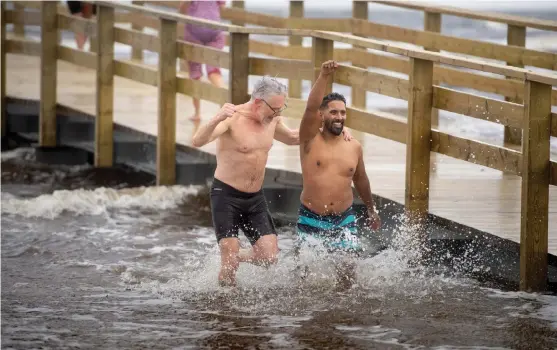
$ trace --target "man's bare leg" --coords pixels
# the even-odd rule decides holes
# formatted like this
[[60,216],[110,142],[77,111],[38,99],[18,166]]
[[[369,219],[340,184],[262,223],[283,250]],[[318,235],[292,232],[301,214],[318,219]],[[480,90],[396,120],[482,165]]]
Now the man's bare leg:
[[277,262],[278,248],[278,242],[277,237],[274,233],[269,235],[265,235],[258,239],[252,248],[247,249],[243,249],[239,252],[238,257],[239,262],[247,262],[259,266],[263,266],[267,267],[276,263]]
[[221,286],[236,286],[236,281],[235,276],[239,265],[238,254],[240,245],[238,238],[230,237],[232,238],[224,238],[220,240],[219,245],[221,253],[221,267],[218,279]]

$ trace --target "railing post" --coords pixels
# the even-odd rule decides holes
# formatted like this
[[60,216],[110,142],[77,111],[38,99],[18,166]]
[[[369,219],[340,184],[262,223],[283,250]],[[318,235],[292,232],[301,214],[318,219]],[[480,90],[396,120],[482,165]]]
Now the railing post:
[[6,136],[7,131],[6,108],[6,72],[7,74],[6,65],[6,25],[5,6],[6,2],[4,1],[0,3],[1,18],[0,19],[1,23],[0,44],[0,55],[1,65],[0,69],[1,79],[0,87],[1,91],[0,93],[1,113],[1,135],[2,137]]
[[548,268],[547,264],[548,246],[548,223],[550,168],[550,133],[551,111],[551,86],[537,82],[525,81],[524,111],[524,135],[522,149],[523,156],[522,173],[521,216],[520,263],[520,290],[534,292],[542,291],[546,288]]
[[158,76],[158,126],[157,149],[157,185],[171,185],[175,184],[176,178],[176,89],[176,66],[177,54],[176,50],[177,32],[177,22],[165,19],[160,20],[159,40],[160,40]]
[[[526,37],[526,28],[522,26],[517,26],[509,24],[507,30],[507,45],[511,45],[516,46],[525,47]],[[505,126],[504,129],[504,142],[507,142],[511,144],[520,145],[522,141],[523,132],[520,128],[516,128]],[[510,97],[508,96],[504,98],[506,101],[518,103],[522,103],[521,99],[517,97]],[[520,64],[516,64],[515,67],[524,67]]]
[[[244,10],[245,8],[245,1],[233,0],[232,0],[232,4],[231,4],[233,8],[236,8]],[[232,23],[231,24],[240,26],[244,26],[244,22],[235,20],[234,20],[230,22]]]
[[[312,84],[316,81],[319,76],[322,63],[328,60],[333,60],[334,49],[333,48],[334,42],[330,40],[318,38],[313,37],[312,46],[312,61],[314,69],[314,72]],[[326,93],[330,93],[332,91],[333,79],[330,79],[327,83]]]
[[[25,25],[24,21],[15,20],[13,26],[14,24],[14,34],[18,36],[25,36]],[[14,6],[14,10],[22,15],[21,16],[20,18],[24,18],[25,10],[25,6],[23,2],[17,1],[13,1]]]
[[[437,13],[425,11],[424,16],[424,30],[437,33],[441,33],[441,28],[442,18],[441,13]],[[439,110],[433,107],[432,112],[432,127],[439,127]],[[439,50],[432,48],[424,47],[424,49],[435,52],[439,52]]]
[[[357,108],[364,109],[366,108],[366,90],[356,87],[352,86],[351,89],[352,105]],[[352,2],[353,6],[353,18],[356,19],[368,20],[368,1],[357,1],[355,0]],[[367,70],[367,66],[353,63],[353,66],[365,69]],[[360,32],[353,32],[354,35],[362,36]],[[359,48],[358,46],[354,46],[354,48]],[[360,28],[357,25],[356,28]]]
[[229,55],[230,59],[229,66],[229,95],[230,103],[237,105],[247,102],[248,96],[249,59],[249,34],[239,33],[230,33],[230,46]]
[[114,64],[113,60],[114,54],[114,25],[115,17],[114,8],[98,5],[97,14],[97,28],[96,32],[97,40],[97,46],[96,50],[97,54],[96,92],[95,147],[95,167],[111,167],[113,164],[113,113],[114,91]]
[[[289,96],[295,98],[301,98],[302,86],[302,81],[297,79],[289,79],[288,86]],[[303,1],[290,1],[290,18],[300,18],[304,17],[304,6]],[[289,43],[290,47],[302,47],[303,37],[299,36],[289,36]]]
[[41,3],[41,64],[40,91],[40,114],[39,137],[39,145],[42,147],[56,147],[56,106],[57,64],[57,46],[58,42],[57,25],[57,2],[52,2],[46,1]]
[[431,116],[433,93],[433,62],[421,59],[410,58],[410,81],[408,105],[408,116],[406,150],[406,176],[405,205],[409,218],[411,228],[422,234],[429,208],[429,187],[431,136]]
[[[134,60],[142,61],[143,59],[143,51],[140,47],[132,46],[132,50],[131,57]],[[132,30],[143,31],[143,26],[136,18],[135,13],[132,13]],[[143,6],[144,2],[145,1],[137,1],[133,0],[132,3],[134,5]]]

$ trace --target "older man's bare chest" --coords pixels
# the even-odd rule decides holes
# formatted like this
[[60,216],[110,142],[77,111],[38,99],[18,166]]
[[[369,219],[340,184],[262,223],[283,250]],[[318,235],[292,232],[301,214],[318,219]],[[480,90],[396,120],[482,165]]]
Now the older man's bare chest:
[[266,125],[257,123],[244,119],[236,119],[231,125],[227,136],[227,145],[230,149],[240,153],[244,153],[248,154],[252,153],[269,152],[273,144],[274,136],[274,132],[276,127],[276,123],[272,122]]

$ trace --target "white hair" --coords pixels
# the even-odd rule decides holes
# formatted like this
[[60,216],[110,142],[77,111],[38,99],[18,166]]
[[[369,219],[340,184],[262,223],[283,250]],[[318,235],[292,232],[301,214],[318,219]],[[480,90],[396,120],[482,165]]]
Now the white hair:
[[276,79],[269,76],[264,76],[255,83],[251,96],[251,101],[257,98],[262,99],[272,96],[277,95],[282,95],[287,96],[287,87]]

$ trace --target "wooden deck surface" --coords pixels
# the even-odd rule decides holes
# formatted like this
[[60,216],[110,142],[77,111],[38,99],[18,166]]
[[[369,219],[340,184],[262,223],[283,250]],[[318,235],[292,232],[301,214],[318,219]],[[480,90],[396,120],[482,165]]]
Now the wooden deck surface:
[[[520,213],[521,179],[517,176],[504,174],[498,171],[433,153],[430,186],[430,210],[433,214],[518,242],[520,238]],[[404,204],[405,180],[405,145],[370,135],[354,132],[354,136],[363,143],[367,170],[374,193]],[[123,78],[115,77],[114,122],[153,135],[157,133],[157,88],[134,82]],[[59,104],[71,107],[91,115],[95,115],[95,71],[58,60],[57,100]],[[7,96],[39,100],[39,57],[7,54]],[[178,93],[177,104],[177,142],[189,146],[197,125],[187,119],[192,113],[191,99]],[[276,141],[270,153],[268,167],[301,172],[297,147],[287,146]],[[549,252],[557,255],[557,186],[550,186],[549,235]],[[202,101],[203,123],[220,107],[213,103]],[[288,119],[287,124],[294,129],[299,125],[299,119]],[[204,146],[202,150],[215,153],[215,143]],[[497,137],[486,135],[482,141],[500,142]],[[552,159],[557,158],[553,151]]]

